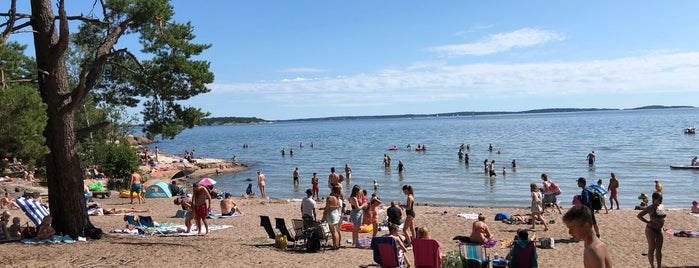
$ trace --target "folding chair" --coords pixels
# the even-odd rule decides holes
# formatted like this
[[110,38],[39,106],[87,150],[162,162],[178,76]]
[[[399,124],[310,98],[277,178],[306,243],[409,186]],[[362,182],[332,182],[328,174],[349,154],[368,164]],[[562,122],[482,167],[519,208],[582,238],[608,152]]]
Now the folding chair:
[[296,236],[291,234],[288,229],[286,225],[285,220],[284,218],[275,218],[275,228],[279,230],[281,234],[286,236],[288,242],[292,242],[294,243],[293,248],[295,248],[297,243],[297,241]]
[[414,263],[415,267],[420,268],[440,267],[441,261],[441,254],[440,250],[441,244],[439,241],[432,239],[418,238],[412,240],[413,251],[414,257]]
[[292,219],[292,224],[294,231],[295,235],[294,239],[298,241],[303,239],[303,245],[306,246],[308,242],[308,237],[307,232],[313,231],[313,229],[305,227],[305,222],[301,219]]
[[332,238],[332,234],[328,223],[326,222],[324,222],[317,226],[318,229],[319,227],[322,231],[322,237],[324,241],[324,248],[328,247],[328,243],[330,242]]
[[269,216],[266,216],[260,215],[260,226],[262,226],[265,230],[267,234],[270,239],[276,239],[276,234],[272,226]]
[[464,243],[459,245],[460,250],[461,254],[465,261],[465,268],[484,268],[489,267],[490,261],[486,256],[485,258],[484,249],[480,244]]
[[371,248],[373,252],[373,257],[374,261],[382,267],[388,268],[403,267],[404,263],[404,256],[398,256],[398,249],[396,241],[393,237],[387,236],[378,236],[371,239]]

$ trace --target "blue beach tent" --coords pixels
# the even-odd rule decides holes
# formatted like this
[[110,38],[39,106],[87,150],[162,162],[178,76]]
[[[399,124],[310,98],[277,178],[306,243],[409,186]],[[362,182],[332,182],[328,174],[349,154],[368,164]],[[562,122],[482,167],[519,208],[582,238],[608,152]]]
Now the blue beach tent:
[[149,186],[148,185],[145,191],[145,197],[148,198],[168,198],[172,197],[171,192],[169,189],[168,184],[165,183],[161,181],[159,181]]

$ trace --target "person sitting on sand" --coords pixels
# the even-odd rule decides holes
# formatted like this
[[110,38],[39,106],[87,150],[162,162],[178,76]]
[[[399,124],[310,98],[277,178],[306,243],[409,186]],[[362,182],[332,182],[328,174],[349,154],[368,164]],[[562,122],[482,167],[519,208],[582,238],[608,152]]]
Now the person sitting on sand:
[[4,235],[4,240],[9,240],[10,238],[9,233],[8,235],[8,230],[7,226],[9,222],[9,217],[10,219],[11,215],[9,212],[10,211],[5,210],[0,217],[0,232],[1,230],[3,237]]
[[641,193],[637,198],[642,201],[641,202],[640,205],[636,206],[635,209],[636,210],[641,210],[645,209],[648,205],[649,200],[648,196],[644,193]]
[[51,239],[55,233],[55,231],[51,225],[52,223],[52,217],[49,215],[43,218],[43,220],[38,229],[36,238],[39,240]]
[[239,214],[243,214],[242,212],[234,201],[231,194],[229,193],[225,193],[225,198],[220,201],[221,211],[222,216],[230,216],[234,214],[235,213]]
[[12,225],[8,228],[7,229],[6,238],[11,239],[17,239],[21,238],[21,231],[20,218],[18,217],[14,217],[12,221]]
[[475,221],[472,226],[472,232],[469,238],[471,243],[481,244],[485,244],[493,238],[491,233],[485,221],[485,216],[480,212],[478,216],[478,221]]
[[0,208],[2,209],[6,209],[19,208],[19,207],[15,201],[10,197],[9,192],[5,192],[5,194],[3,198],[1,199],[0,204]]
[[691,213],[699,214],[699,202],[697,200],[693,200],[695,201],[692,201],[692,204]]

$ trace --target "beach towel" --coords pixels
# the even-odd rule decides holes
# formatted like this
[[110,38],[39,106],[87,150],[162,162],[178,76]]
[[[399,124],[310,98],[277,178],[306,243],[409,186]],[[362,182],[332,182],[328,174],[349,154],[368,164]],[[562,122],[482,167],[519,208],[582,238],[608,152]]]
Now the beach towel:
[[37,201],[33,199],[29,199],[24,197],[18,197],[15,201],[35,225],[38,227],[42,222],[44,217],[49,215],[49,211],[42,205]]
[[440,250],[441,244],[439,241],[432,239],[418,238],[412,240],[413,251],[414,257],[414,265],[417,267],[440,267],[441,259],[441,254]]
[[459,217],[460,217],[471,220],[477,220],[478,218],[478,214],[470,213],[460,213],[456,215]]
[[244,214],[235,213],[231,215],[213,214],[211,214],[206,217],[210,219],[226,218],[233,217],[237,217],[244,216]]
[[695,217],[699,217],[699,213],[689,213],[690,215]]
[[[35,245],[47,243],[51,244],[66,243],[71,244],[77,242],[68,235],[62,236],[58,235],[54,235],[51,239],[46,239],[40,240],[36,238],[22,239],[21,241],[22,243]],[[79,241],[85,241],[87,240],[83,237],[79,237]]]
[[666,230],[666,232],[667,234],[672,235],[678,237],[697,238],[699,238],[699,230],[675,230],[670,229]]

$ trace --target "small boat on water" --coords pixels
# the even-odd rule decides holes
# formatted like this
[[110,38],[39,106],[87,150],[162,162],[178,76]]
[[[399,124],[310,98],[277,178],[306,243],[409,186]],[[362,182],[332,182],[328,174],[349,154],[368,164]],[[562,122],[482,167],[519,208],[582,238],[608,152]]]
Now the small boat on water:
[[687,134],[696,134],[696,127],[688,127],[684,129],[684,133]]
[[695,169],[699,170],[699,166],[685,165],[670,165],[670,168],[673,169]]

